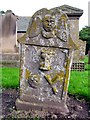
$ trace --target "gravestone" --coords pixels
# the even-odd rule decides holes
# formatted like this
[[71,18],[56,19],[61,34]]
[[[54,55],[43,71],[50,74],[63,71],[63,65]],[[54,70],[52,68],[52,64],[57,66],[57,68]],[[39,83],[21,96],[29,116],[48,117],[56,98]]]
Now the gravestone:
[[44,8],[38,11],[33,15],[31,19],[26,33],[19,41],[19,42],[21,46],[21,56],[20,85],[20,96],[17,100],[16,103],[17,109],[28,110],[34,110],[51,112],[60,113],[65,113],[65,114],[69,112],[67,107],[66,104],[66,99],[67,95],[68,87],[72,57],[73,52],[76,48],[76,46],[72,40],[70,36],[69,24],[67,15],[60,10],[58,9],[49,10]]

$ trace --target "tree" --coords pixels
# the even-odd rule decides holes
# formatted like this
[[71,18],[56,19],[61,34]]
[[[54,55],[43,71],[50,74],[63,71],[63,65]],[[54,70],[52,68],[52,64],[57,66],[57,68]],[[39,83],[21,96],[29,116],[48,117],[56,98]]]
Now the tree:
[[87,26],[83,28],[79,33],[79,38],[84,41],[86,41],[86,54],[88,54],[88,52],[90,49],[90,26]]

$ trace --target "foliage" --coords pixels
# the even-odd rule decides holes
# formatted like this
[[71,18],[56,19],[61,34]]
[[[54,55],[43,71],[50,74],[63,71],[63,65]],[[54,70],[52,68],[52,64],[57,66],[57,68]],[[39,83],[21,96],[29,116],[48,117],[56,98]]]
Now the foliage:
[[84,41],[86,41],[90,43],[90,27],[88,26],[84,27],[79,33],[79,38],[83,40]]

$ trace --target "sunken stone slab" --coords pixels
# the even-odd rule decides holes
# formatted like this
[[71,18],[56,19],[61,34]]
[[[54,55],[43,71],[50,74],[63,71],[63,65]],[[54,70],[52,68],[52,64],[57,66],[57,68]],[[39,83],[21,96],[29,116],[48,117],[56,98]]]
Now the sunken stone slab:
[[67,95],[68,87],[70,72],[71,65],[73,52],[76,48],[76,46],[72,40],[70,36],[69,24],[67,15],[60,10],[61,9],[57,9],[49,10],[44,8],[36,12],[32,17],[29,24],[26,34],[19,40],[21,47],[21,56],[20,60],[21,65],[20,76],[20,96],[17,100],[16,103],[17,109],[32,110],[37,110],[42,111],[62,113],[65,114],[69,112],[67,107],[65,103]]

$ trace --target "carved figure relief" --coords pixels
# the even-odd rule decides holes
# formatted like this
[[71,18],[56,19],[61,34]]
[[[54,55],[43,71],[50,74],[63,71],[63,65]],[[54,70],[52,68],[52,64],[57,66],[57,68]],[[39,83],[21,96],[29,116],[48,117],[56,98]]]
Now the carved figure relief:
[[43,15],[40,13],[38,13],[38,16],[35,16],[35,14],[31,20],[31,22],[28,28],[28,35],[30,39],[31,37],[31,39],[35,37],[37,38],[35,40],[39,41],[39,35],[43,36],[41,37],[47,39],[58,37],[57,38],[59,39],[63,42],[67,42],[68,38],[68,31],[67,33],[68,27],[68,19],[66,15],[67,14],[62,13],[61,14],[59,10],[58,13],[59,11],[58,15],[55,15],[53,12],[52,10],[52,12],[45,9],[45,11],[47,11],[45,15]]
[[55,36],[55,31],[54,31],[56,26],[55,25],[55,16],[52,16],[48,14],[49,15],[45,15],[44,19],[43,17],[43,22],[42,33],[43,37],[47,38],[51,38]]
[[40,78],[38,74],[34,74],[33,76],[32,73],[29,77],[28,82],[30,87],[34,88],[35,90],[38,86],[40,81]]
[[52,61],[51,57],[56,54],[53,52],[55,51],[45,49],[41,51],[41,55],[40,64],[40,70],[50,70],[51,68],[51,59]]

